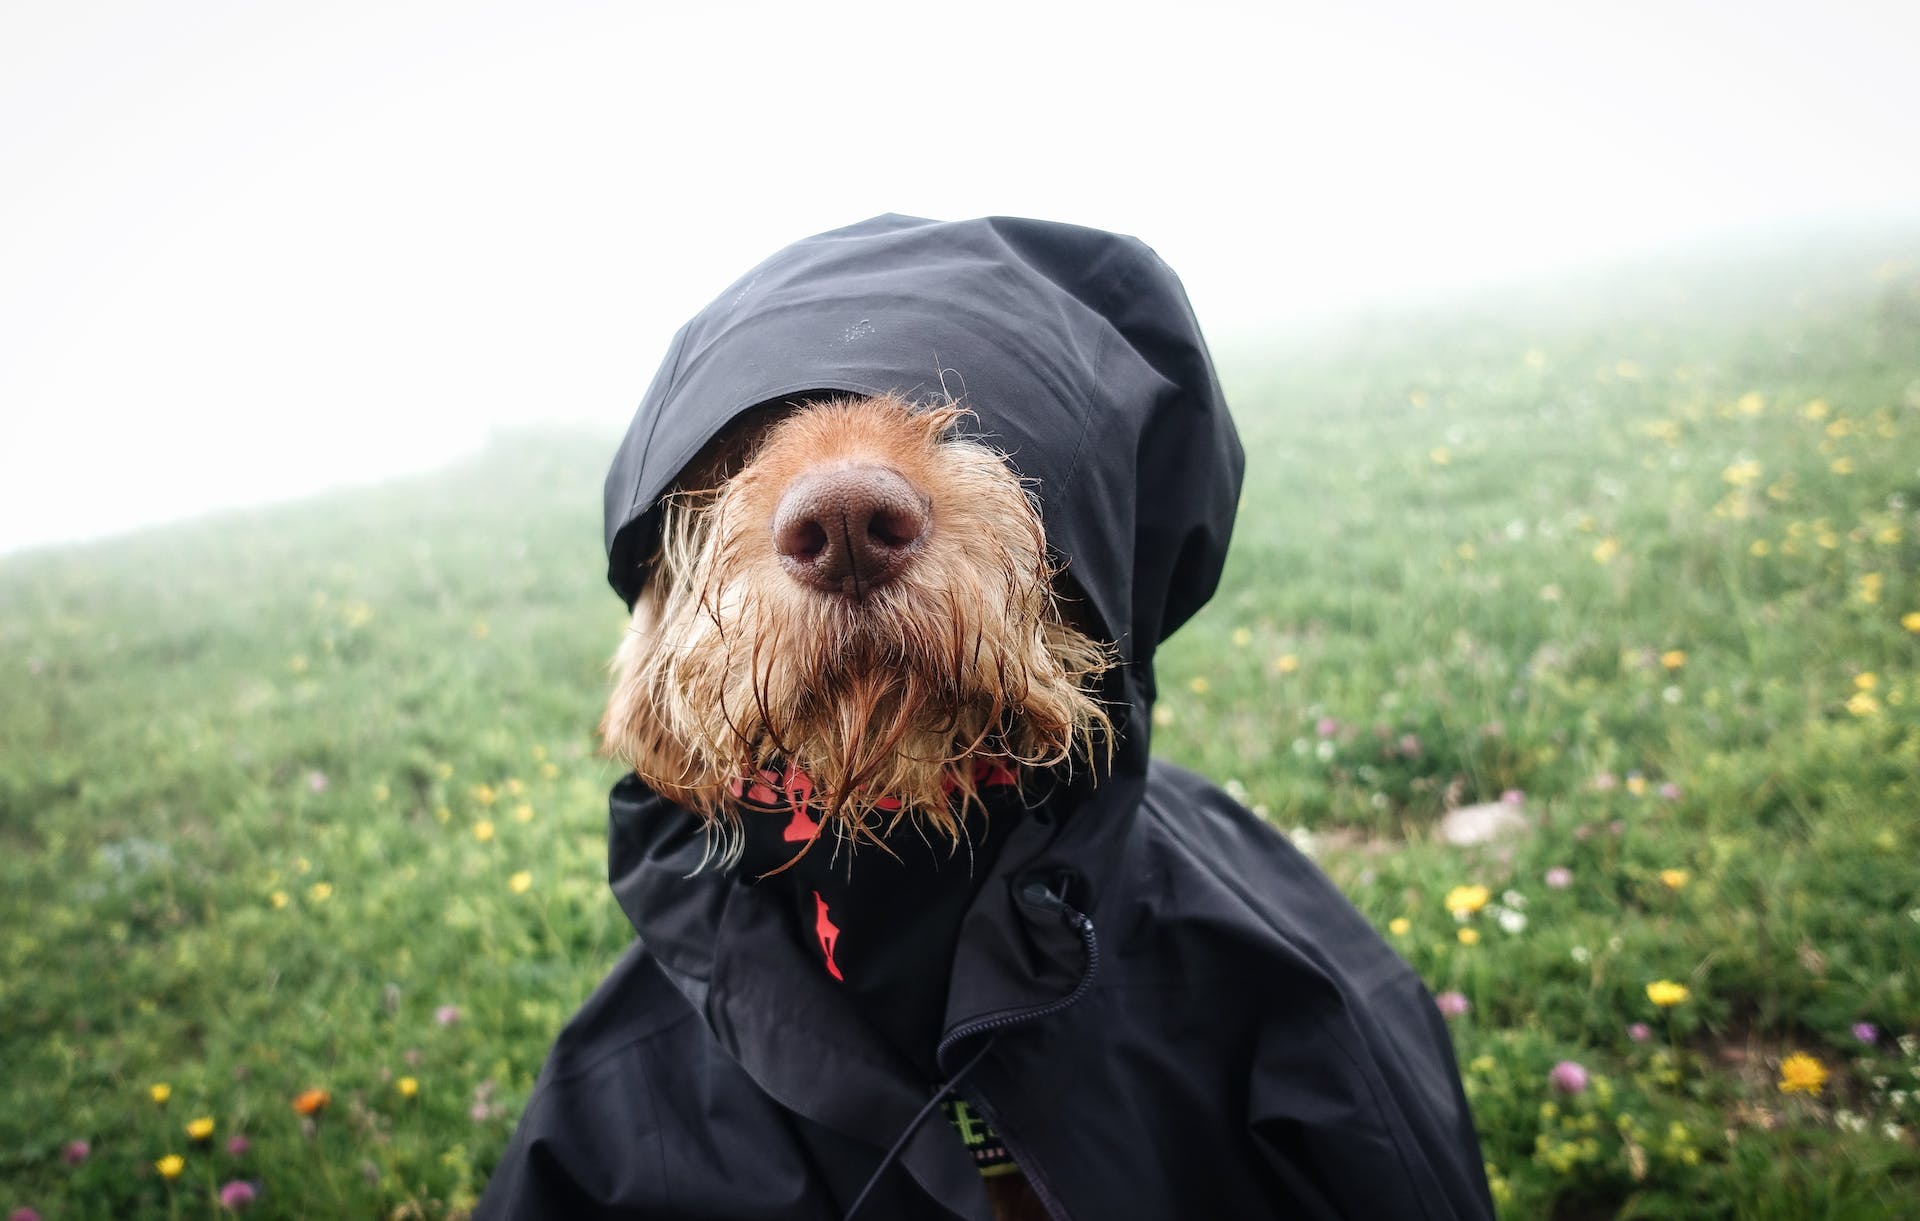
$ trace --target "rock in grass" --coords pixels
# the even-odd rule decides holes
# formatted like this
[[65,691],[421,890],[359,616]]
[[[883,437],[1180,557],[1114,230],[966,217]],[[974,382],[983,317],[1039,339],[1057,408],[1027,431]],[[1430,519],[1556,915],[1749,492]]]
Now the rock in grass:
[[1522,836],[1532,828],[1522,807],[1502,801],[1459,807],[1444,815],[1438,825],[1438,834],[1442,840],[1455,846],[1465,847]]

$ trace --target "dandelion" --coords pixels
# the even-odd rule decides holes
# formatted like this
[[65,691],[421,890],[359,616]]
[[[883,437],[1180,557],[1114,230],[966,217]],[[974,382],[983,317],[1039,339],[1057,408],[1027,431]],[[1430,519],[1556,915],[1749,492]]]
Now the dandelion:
[[1555,866],[1548,869],[1544,875],[1543,881],[1550,889],[1566,889],[1572,884],[1573,878],[1571,870],[1563,866]]
[[1470,927],[1464,927],[1457,930],[1457,939],[1463,946],[1475,946],[1480,940],[1480,934],[1478,930]]
[[1431,450],[1429,456],[1431,461],[1436,465],[1445,467],[1450,464],[1453,457],[1452,452],[1447,446],[1438,446]]
[[1405,916],[1393,918],[1389,923],[1388,928],[1391,934],[1398,937],[1405,937],[1411,930],[1411,921]]
[[210,1139],[215,1127],[215,1120],[211,1117],[202,1117],[194,1119],[185,1125],[185,1130],[188,1137],[195,1142],[204,1142]]
[[1278,656],[1272,661],[1272,668],[1275,673],[1282,675],[1289,675],[1298,671],[1300,667],[1300,661],[1297,655],[1289,653]]
[[521,802],[514,809],[513,816],[516,821],[524,824],[530,822],[534,816],[534,809],[530,803]]
[[1564,1060],[1557,1063],[1550,1071],[1548,1076],[1550,1084],[1555,1091],[1568,1095],[1577,1095],[1585,1092],[1589,1083],[1589,1075],[1581,1064],[1568,1060]]
[[511,892],[517,895],[526,893],[532,885],[532,876],[530,872],[522,870],[515,873],[509,878],[508,885]]
[[1662,884],[1672,891],[1678,891],[1684,888],[1690,881],[1690,871],[1682,869],[1669,868],[1659,871],[1658,875]]
[[497,799],[499,793],[490,785],[482,783],[472,786],[469,793],[473,800],[482,805],[492,805]]
[[1210,681],[1204,676],[1194,676],[1188,683],[1190,691],[1196,695],[1206,695],[1210,690]]
[[238,1212],[249,1206],[257,1199],[258,1189],[251,1183],[235,1179],[223,1185],[218,1194],[220,1205],[230,1211]]
[[330,882],[320,881],[313,884],[309,887],[308,894],[310,901],[317,903],[324,903],[332,897],[334,889]]
[[1650,1001],[1657,1006],[1664,1008],[1670,1008],[1686,1001],[1690,995],[1690,990],[1684,985],[1668,980],[1658,980],[1646,985],[1646,993]]
[[1756,539],[1749,546],[1749,554],[1757,558],[1763,558],[1770,554],[1772,549],[1771,543],[1765,539]]
[[308,1088],[299,1094],[292,1100],[291,1107],[297,1113],[303,1116],[314,1116],[326,1108],[331,1100],[330,1094],[325,1088]]
[[1445,1018],[1451,1019],[1465,1014],[1472,1008],[1469,1000],[1459,991],[1447,991],[1435,996],[1436,1006]]
[[1876,673],[1870,672],[1864,672],[1855,676],[1853,682],[1858,691],[1872,691],[1876,689],[1879,681]]
[[1823,399],[1815,399],[1806,404],[1802,411],[1803,416],[1810,421],[1824,421],[1831,413],[1830,405]]
[[1748,459],[1733,463],[1723,470],[1722,479],[1727,483],[1737,488],[1744,488],[1752,486],[1758,481],[1763,469],[1760,461]]
[[1862,1043],[1871,1045],[1877,1041],[1878,1035],[1877,1027],[1873,1024],[1868,1022],[1860,1022],[1852,1025],[1851,1032],[1856,1040]]
[[171,1181],[181,1174],[185,1166],[184,1158],[176,1154],[169,1154],[157,1160],[154,1164],[156,1170],[163,1179]]
[[1735,405],[1735,409],[1739,414],[1747,416],[1756,416],[1763,413],[1765,406],[1765,401],[1762,395],[1757,392],[1749,392],[1740,396]]
[[63,1160],[70,1166],[78,1165],[85,1162],[90,1156],[91,1151],[89,1142],[83,1139],[78,1139],[68,1142],[63,1151]]
[[1629,774],[1626,779],[1625,786],[1629,794],[1637,798],[1642,797],[1646,794],[1648,786],[1646,778],[1638,771]]
[[1660,656],[1660,664],[1669,671],[1676,671],[1684,667],[1687,661],[1687,655],[1684,650],[1676,649],[1664,651]]
[[482,843],[487,843],[493,840],[495,833],[495,824],[490,820],[482,819],[473,825],[472,832],[475,839]]
[[166,1083],[157,1083],[150,1086],[148,1093],[153,1103],[157,1105],[165,1105],[171,1094],[171,1087]]
[[1880,712],[1881,706],[1878,700],[1868,692],[1862,691],[1856,693],[1846,701],[1845,706],[1848,712],[1857,717],[1868,717]]
[[509,777],[504,783],[504,788],[509,795],[517,799],[525,794],[525,784],[516,777]]
[[1778,1087],[1781,1093],[1803,1092],[1815,1096],[1819,1095],[1829,1076],[1828,1070],[1813,1056],[1800,1052],[1796,1052],[1782,1059]]
[[1912,633],[1920,634],[1920,610],[1904,614],[1900,620],[1901,626],[1906,630]]
[[1175,723],[1176,716],[1172,708],[1165,703],[1155,704],[1152,713],[1152,723],[1157,727],[1169,727]]
[[1651,1026],[1643,1022],[1634,1022],[1627,1027],[1627,1033],[1630,1040],[1636,1043],[1646,1043],[1652,1038]]
[[1445,907],[1459,919],[1463,919],[1484,907],[1490,900],[1490,892],[1486,886],[1477,884],[1456,887],[1449,891],[1445,901]]
[[1876,571],[1862,574],[1858,581],[1858,596],[1863,603],[1872,605],[1880,602],[1884,588],[1885,575]]
[[1596,545],[1592,550],[1591,555],[1595,562],[1605,565],[1611,562],[1620,552],[1620,545],[1615,538],[1609,536]]
[[1852,458],[1843,456],[1833,460],[1830,464],[1830,470],[1836,475],[1851,475],[1857,468]]
[[270,905],[276,910],[284,909],[289,904],[289,897],[285,891],[275,890],[269,896]]
[[398,1079],[396,1083],[396,1090],[403,1099],[413,1099],[419,1093],[419,1084],[416,1078],[411,1076],[405,1076]]

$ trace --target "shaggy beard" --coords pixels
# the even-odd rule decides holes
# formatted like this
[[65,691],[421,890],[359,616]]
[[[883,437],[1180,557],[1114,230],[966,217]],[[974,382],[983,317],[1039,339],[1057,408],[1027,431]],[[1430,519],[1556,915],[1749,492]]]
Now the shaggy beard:
[[1108,716],[1084,689],[1111,665],[1110,650],[1062,621],[1030,505],[1015,538],[986,545],[993,562],[946,566],[931,580],[924,564],[854,602],[801,589],[779,572],[728,563],[726,557],[751,555],[752,527],[715,528],[728,519],[724,495],[711,492],[673,497],[666,505],[661,559],[613,668],[621,678],[602,729],[608,747],[662,795],[707,817],[710,861],[735,862],[743,845],[735,795],[740,780],[781,763],[808,775],[818,830],[800,854],[828,835],[850,847],[864,841],[881,847],[904,820],[958,849],[970,807],[982,808],[976,779],[999,765],[1015,772],[1093,762],[1097,744],[1112,738]]

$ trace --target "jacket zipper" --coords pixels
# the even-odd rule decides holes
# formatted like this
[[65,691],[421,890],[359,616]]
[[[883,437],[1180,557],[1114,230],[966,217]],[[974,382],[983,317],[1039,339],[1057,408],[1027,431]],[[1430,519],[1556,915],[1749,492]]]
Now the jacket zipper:
[[[1090,918],[1070,907],[1058,896],[1036,884],[1025,897],[1031,902],[1059,908],[1067,922],[1081,937],[1086,953],[1086,966],[1074,990],[1066,996],[1025,1011],[977,1020],[955,1028],[936,1047],[936,1061],[952,1045],[963,1039],[1041,1019],[1068,1008],[1082,998],[1090,988],[1098,970],[1099,952],[1093,924]],[[1070,1215],[1048,1185],[1035,1164],[1025,1157],[1000,1120],[995,1110],[978,1091],[962,1089],[963,1096],[983,1113],[1023,1174],[1043,1208],[1054,1221],[1071,1221]]]

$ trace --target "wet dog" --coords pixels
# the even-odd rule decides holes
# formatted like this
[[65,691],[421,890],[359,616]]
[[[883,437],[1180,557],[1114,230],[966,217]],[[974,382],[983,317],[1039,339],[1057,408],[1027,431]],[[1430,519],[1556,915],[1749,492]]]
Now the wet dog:
[[956,842],[981,777],[1089,759],[1107,719],[1088,689],[1108,663],[1108,649],[1068,623],[1055,590],[1039,513],[1018,478],[988,445],[958,435],[959,408],[917,408],[894,396],[808,403],[777,421],[752,420],[725,435],[666,502],[657,572],[641,594],[615,663],[616,687],[600,729],[607,748],[660,793],[708,817],[720,860],[737,854],[740,783],[773,767],[807,776],[818,832],[839,844],[882,844],[904,822]]

